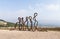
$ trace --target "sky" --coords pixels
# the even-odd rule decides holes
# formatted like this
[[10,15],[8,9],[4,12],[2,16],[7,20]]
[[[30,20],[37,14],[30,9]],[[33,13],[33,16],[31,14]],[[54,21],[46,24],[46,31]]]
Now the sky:
[[50,25],[60,25],[60,0],[0,0],[0,19],[1,19],[11,22],[17,22],[17,18],[20,17],[24,17],[25,18],[27,16],[32,16],[33,18],[33,16],[36,11],[38,14],[38,16],[36,17],[40,24],[48,25],[52,24]]

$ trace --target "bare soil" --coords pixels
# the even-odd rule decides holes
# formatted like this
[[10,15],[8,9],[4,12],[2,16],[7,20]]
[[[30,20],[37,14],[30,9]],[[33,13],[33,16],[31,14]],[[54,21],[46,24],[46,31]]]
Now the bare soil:
[[53,31],[43,32],[41,31],[42,32],[36,31],[35,32],[29,31],[20,31],[12,30],[14,31],[4,30],[0,30],[0,39],[60,39],[60,31]]

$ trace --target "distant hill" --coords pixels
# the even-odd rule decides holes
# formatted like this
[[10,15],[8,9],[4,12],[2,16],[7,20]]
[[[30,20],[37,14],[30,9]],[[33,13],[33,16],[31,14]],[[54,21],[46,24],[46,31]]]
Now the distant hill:
[[7,22],[7,27],[14,27],[15,23],[9,22]]
[[0,19],[0,26],[7,26],[7,22],[4,20]]
[[0,27],[11,27],[15,25],[15,23],[5,21],[5,20],[0,19]]
[[4,20],[0,19],[0,21],[7,22]]

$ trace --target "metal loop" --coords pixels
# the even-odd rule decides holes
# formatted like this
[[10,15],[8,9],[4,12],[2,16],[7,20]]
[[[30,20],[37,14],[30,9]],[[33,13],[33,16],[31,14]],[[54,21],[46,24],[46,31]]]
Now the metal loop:
[[21,20],[20,16],[19,18],[18,16],[18,20]]
[[31,15],[30,17],[29,15],[29,19],[32,19]]
[[33,18],[34,22],[34,26],[38,26],[38,21],[36,20],[36,16],[39,14],[35,13],[34,12],[34,17]]
[[26,21],[28,21],[28,17],[26,17]]
[[36,13],[34,13],[34,17],[35,17],[39,14]]

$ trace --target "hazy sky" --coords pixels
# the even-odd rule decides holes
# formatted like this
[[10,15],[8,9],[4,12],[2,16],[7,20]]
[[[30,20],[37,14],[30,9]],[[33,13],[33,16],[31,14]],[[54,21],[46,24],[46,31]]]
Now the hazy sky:
[[20,16],[20,17],[33,16],[34,12],[38,12],[38,16],[37,17],[38,21],[40,21],[42,23],[48,23],[46,24],[50,23],[54,23],[52,24],[59,23],[60,23],[60,0],[0,0],[0,19],[4,19],[4,20],[12,22],[16,22],[18,17]]

